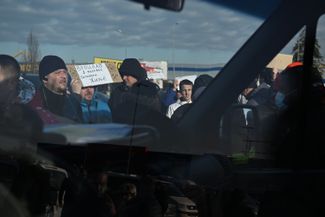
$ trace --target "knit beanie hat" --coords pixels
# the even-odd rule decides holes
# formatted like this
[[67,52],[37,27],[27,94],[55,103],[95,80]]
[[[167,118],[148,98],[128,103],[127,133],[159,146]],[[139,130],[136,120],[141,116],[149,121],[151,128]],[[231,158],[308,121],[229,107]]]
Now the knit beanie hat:
[[53,55],[49,55],[44,57],[43,58],[39,65],[39,77],[41,81],[44,80],[45,76],[55,71],[60,69],[64,69],[67,70],[66,64],[65,63],[60,57]]
[[143,68],[138,60],[134,58],[128,58],[123,61],[119,69],[119,72],[122,78],[125,75],[129,75],[134,77],[135,78],[139,81],[142,80],[146,80],[147,76],[146,70]]
[[207,74],[203,74],[201,75],[200,75],[196,78],[194,82],[193,87],[192,93],[194,94],[195,91],[201,87],[205,87],[209,85],[208,84],[213,80],[213,77]]

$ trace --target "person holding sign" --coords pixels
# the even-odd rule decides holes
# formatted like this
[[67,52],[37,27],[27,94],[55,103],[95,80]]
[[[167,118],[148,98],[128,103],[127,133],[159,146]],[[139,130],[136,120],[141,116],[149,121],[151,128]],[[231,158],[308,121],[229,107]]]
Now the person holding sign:
[[72,90],[75,94],[79,95],[81,99],[80,104],[82,111],[83,123],[107,123],[112,121],[112,117],[111,110],[106,102],[103,101],[97,98],[95,93],[96,91],[94,86],[92,86],[82,87],[81,81],[78,79],[74,79],[71,83]]
[[119,72],[123,80],[123,83],[112,91],[110,99],[109,104],[112,110],[113,120],[114,122],[127,123],[131,123],[135,120],[134,116],[141,117],[145,117],[148,113],[153,111],[157,113],[161,113],[162,105],[158,93],[160,89],[157,85],[151,82],[147,79],[147,75],[146,70],[142,68],[138,60],[134,58],[128,58],[123,61],[119,69]]
[[[39,65],[39,77],[41,81],[41,86],[39,90],[37,90],[35,95],[29,105],[36,110],[42,119],[45,124],[51,124],[55,123],[66,122],[70,120],[77,122],[81,122],[82,118],[81,113],[81,109],[77,99],[75,99],[72,95],[68,93],[68,73],[66,65],[60,57],[52,55],[44,56]],[[68,120],[64,119],[67,118]]]

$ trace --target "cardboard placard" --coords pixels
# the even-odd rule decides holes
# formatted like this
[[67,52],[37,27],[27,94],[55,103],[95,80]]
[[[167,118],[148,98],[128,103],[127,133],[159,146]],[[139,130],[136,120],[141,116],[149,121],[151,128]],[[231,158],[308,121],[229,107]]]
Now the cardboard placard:
[[92,61],[96,64],[101,63],[105,63],[111,75],[113,82],[122,82],[122,79],[120,75],[118,70],[123,61],[123,60],[112,59],[108,58],[94,57],[94,61]]
[[95,64],[79,65],[75,65],[75,68],[79,78],[81,80],[83,87],[92,86],[102,85],[104,84],[113,83],[110,72],[109,71],[105,64],[101,63],[103,64]]
[[274,57],[274,58],[267,66],[267,68],[271,68],[280,70],[284,70],[288,65],[292,63],[293,57],[293,55],[279,54]]
[[123,81],[121,77],[115,64],[111,63],[105,63],[105,64],[109,71],[112,79],[114,83],[117,82],[121,82]]

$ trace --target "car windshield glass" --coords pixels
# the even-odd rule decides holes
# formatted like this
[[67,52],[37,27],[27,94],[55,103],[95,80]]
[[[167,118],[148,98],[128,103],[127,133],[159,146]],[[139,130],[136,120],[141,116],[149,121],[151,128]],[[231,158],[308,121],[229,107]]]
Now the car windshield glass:
[[[43,2],[37,1],[18,2],[12,1],[4,1],[1,8],[1,52],[15,57],[20,64],[22,77],[26,80],[20,82],[20,99],[24,104],[42,109],[37,111],[48,131],[53,132],[52,124],[72,124],[117,123],[154,125],[152,123],[140,121],[133,117],[137,114],[142,115],[143,105],[170,119],[177,105],[168,110],[182,94],[179,82],[187,78],[192,84],[198,76],[204,74],[204,83],[217,75],[226,63],[265,19],[236,11],[227,6],[201,1],[186,1],[184,10],[179,13],[153,8],[146,12],[141,4],[123,1],[109,1],[70,1],[66,2],[56,1]],[[68,75],[59,75],[56,81],[49,75],[52,71],[65,67],[57,61],[57,57],[65,62]],[[77,95],[78,100],[69,99],[69,106],[63,106],[67,103],[59,100],[49,93],[66,93],[70,96]],[[133,62],[124,65],[121,74],[120,69],[122,63],[125,58],[135,58],[146,71],[142,74]],[[132,89],[134,94],[133,103],[127,103],[121,95],[127,89]],[[130,87],[136,82],[142,80],[143,76],[147,77],[150,87],[146,84],[142,85],[139,92]],[[198,96],[202,89],[194,95],[196,85],[191,92],[186,93],[187,100]],[[143,100],[142,94],[153,95]],[[267,17],[270,11],[265,11],[262,17]],[[86,135],[78,132],[75,137]],[[50,54],[56,57],[46,59]],[[45,56],[44,65],[40,62]],[[125,135],[123,129],[121,135]]]
[[[0,174],[0,212],[26,212],[26,216],[51,216],[62,211],[62,216],[93,216],[94,210],[101,216],[129,216],[134,211],[134,216],[147,216],[142,208],[127,209],[133,204],[154,208],[147,211],[165,216],[187,215],[192,216],[210,216],[206,213],[226,213],[232,215],[227,202],[236,201],[256,217],[262,191],[282,189],[284,181],[272,178],[272,184],[265,181],[269,173],[264,171],[250,183],[252,173],[265,167],[274,169],[272,174],[282,174],[293,168],[305,168],[297,160],[307,158],[308,166],[325,166],[324,138],[321,131],[323,127],[324,89],[324,17],[317,21],[324,13],[324,3],[320,0],[315,1],[299,0],[296,5],[286,0],[185,0],[181,11],[164,10],[173,0],[153,0],[161,8],[150,6],[147,0],[64,0],[34,1],[2,0],[0,10]],[[312,145],[295,147],[301,140]],[[310,186],[299,182],[296,186]],[[127,178],[120,182],[116,177]],[[311,198],[305,194],[300,198]],[[252,193],[252,201],[247,192]]]

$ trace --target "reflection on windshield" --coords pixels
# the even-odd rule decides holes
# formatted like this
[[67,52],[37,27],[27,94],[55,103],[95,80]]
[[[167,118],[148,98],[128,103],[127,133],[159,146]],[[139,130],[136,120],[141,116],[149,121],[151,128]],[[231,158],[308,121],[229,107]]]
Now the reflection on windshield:
[[[236,12],[226,8],[197,1],[186,2],[186,10],[176,13],[153,8],[146,13],[139,4],[129,4],[118,1],[103,1],[76,3],[71,1],[63,8],[57,2],[41,3],[4,2],[1,14],[14,13],[28,21],[28,25],[23,26],[24,31],[16,32],[9,28],[3,30],[2,43],[3,51],[16,58],[20,65],[21,75],[18,85],[20,102],[29,106],[38,113],[44,125],[55,124],[88,123],[86,124],[103,123],[152,124],[147,121],[137,121],[142,116],[152,116],[152,123],[166,117],[171,118],[175,110],[185,103],[194,101],[208,83],[200,84],[200,79],[194,84],[199,75],[215,77],[232,55],[255,30],[262,21],[258,18]],[[183,89],[183,85],[178,84],[183,80],[191,81],[193,90]],[[19,26],[20,22],[14,19],[5,19],[6,26]],[[176,113],[174,120],[179,120],[187,109]],[[218,13],[218,19],[206,15]],[[201,90],[195,93],[196,89]],[[87,12],[87,16],[82,15]],[[147,113],[148,108],[151,113]]]
[[[0,191],[1,199],[0,210],[5,215],[14,214],[13,209],[22,215],[41,216],[104,216],[131,216],[147,216],[145,210],[158,216],[184,213],[194,216],[198,216],[198,208],[189,191],[204,191],[192,182],[159,177],[140,177],[141,185],[133,185],[129,173],[133,172],[143,176],[145,170],[157,175],[157,168],[153,165],[144,170],[149,143],[153,145],[149,150],[172,152],[178,141],[170,142],[177,133],[176,124],[240,46],[255,30],[262,21],[258,19],[199,1],[188,1],[183,13],[175,13],[153,8],[149,11],[144,11],[141,5],[120,1],[107,1],[31,2],[3,1],[0,11],[2,20],[0,65],[1,135],[1,182]],[[119,183],[114,183],[114,178],[106,175],[108,170],[122,172]],[[165,160],[153,156],[159,163],[165,164]],[[217,20],[210,14],[219,13]]]

